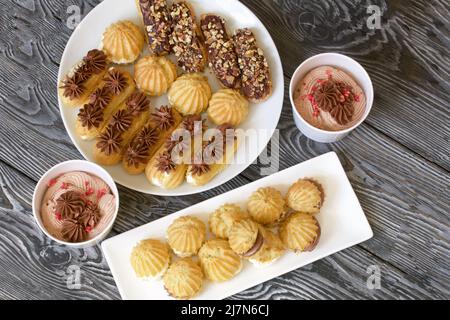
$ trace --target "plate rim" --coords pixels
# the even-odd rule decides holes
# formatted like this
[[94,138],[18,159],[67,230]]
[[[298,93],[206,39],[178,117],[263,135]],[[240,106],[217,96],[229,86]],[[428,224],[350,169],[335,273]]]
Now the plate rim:
[[[168,197],[191,195],[212,190],[231,181],[239,175],[255,162],[268,145],[272,138],[274,133],[277,128],[282,114],[285,97],[285,83],[283,67],[280,55],[277,47],[270,33],[265,25],[251,9],[239,0],[227,0],[235,3],[241,6],[256,19],[268,35],[269,46],[276,49],[272,52],[274,63],[280,71],[282,82],[278,84],[283,92],[280,103],[281,104],[280,111],[277,116],[275,127],[268,130],[267,140],[266,143],[260,145],[259,149],[253,156],[248,158],[250,161],[235,173],[227,177],[224,181],[213,183],[208,187],[201,186],[195,187],[190,191],[184,192],[176,192],[176,189],[167,190],[162,188],[154,190],[147,190],[135,187],[118,179],[110,173],[115,183],[137,192],[159,196],[170,196]],[[67,52],[69,47],[71,47],[74,40],[74,35],[83,25],[88,17],[96,10],[100,10],[110,2],[115,0],[103,0],[88,12],[72,32],[64,48],[60,61],[56,86],[59,113],[64,125],[64,128],[72,143],[85,160],[93,162],[76,142],[75,133],[68,130],[69,126],[63,114],[64,106],[58,93],[58,87],[61,80],[65,75],[62,71],[62,66],[67,58]],[[274,73],[272,71],[272,81]],[[101,165],[106,171],[105,166]],[[226,172],[226,168],[223,172]],[[213,179],[210,183],[214,181]]]
[[[350,186],[350,189],[356,199],[356,204],[364,219],[363,222],[364,224],[362,230],[361,235],[357,240],[349,241],[347,243],[337,247],[330,251],[322,254],[313,260],[299,267],[295,266],[277,271],[275,276],[264,280],[254,285],[257,285],[265,282],[297,269],[302,268],[306,265],[317,261],[368,240],[372,238],[374,234],[371,226],[363,209],[338,156],[334,150],[309,159],[275,173],[272,175],[282,172],[315,160],[322,157],[332,157],[336,159],[347,181]],[[122,287],[118,285],[116,268],[114,264],[110,264],[111,258],[109,252],[109,243],[114,238],[144,227],[173,215],[182,215],[193,207],[201,205],[206,202],[216,198],[224,196],[229,193],[234,192],[238,189],[241,189],[262,179],[272,176],[270,175],[248,183],[237,188],[204,200],[193,205],[171,213],[167,215],[131,229],[109,238],[102,241],[101,246],[103,254],[110,269],[119,292],[123,300],[129,299],[125,293]],[[224,297],[219,299],[223,299],[252,287],[251,286]],[[212,300],[220,300],[217,298],[209,298]]]

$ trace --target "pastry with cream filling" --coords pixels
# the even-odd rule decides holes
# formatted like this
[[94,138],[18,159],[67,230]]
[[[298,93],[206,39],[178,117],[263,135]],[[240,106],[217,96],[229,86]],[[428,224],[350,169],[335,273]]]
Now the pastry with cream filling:
[[190,258],[183,258],[172,263],[163,277],[164,288],[165,288],[169,295],[177,299],[189,299],[197,295],[202,287],[203,281],[203,274],[200,266]]
[[321,231],[319,223],[315,217],[309,214],[300,212],[295,212],[288,217],[282,224],[279,231],[280,237],[286,247],[296,252],[311,251],[315,248],[319,240]]
[[206,235],[206,226],[201,220],[193,216],[183,216],[174,220],[167,230],[167,234],[168,242],[175,254],[181,257],[188,257],[197,254],[205,239]]
[[324,199],[324,194],[322,186],[317,181],[310,179],[300,179],[292,185],[291,185],[287,192],[286,199],[287,205],[292,209],[296,211],[313,214],[318,213],[323,203]]
[[161,278],[168,268],[171,258],[169,245],[157,239],[146,239],[139,242],[133,249],[130,258],[131,265],[137,277],[144,280],[152,280]]

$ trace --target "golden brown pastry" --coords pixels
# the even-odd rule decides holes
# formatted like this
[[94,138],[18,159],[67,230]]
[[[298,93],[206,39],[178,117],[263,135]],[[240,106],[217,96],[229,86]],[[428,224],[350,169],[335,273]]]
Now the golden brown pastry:
[[215,124],[219,125],[227,123],[231,125],[236,126],[245,120],[248,114],[248,102],[238,91],[231,89],[221,89],[213,94],[209,103],[208,111],[208,116]]
[[145,40],[140,28],[132,22],[127,20],[123,20],[112,24],[104,31],[100,47],[106,54],[111,61],[118,64],[125,64],[134,62],[140,54],[143,48]]
[[206,233],[206,225],[199,219],[192,216],[183,216],[174,220],[167,230],[167,236],[169,244],[175,254],[181,257],[188,257],[197,254],[205,239]]
[[164,286],[169,295],[177,299],[189,299],[198,294],[202,286],[203,278],[203,274],[200,266],[191,259],[189,258],[184,258],[172,263],[163,278]]
[[292,185],[289,189],[286,196],[286,201],[288,206],[293,210],[313,214],[318,213],[324,201],[324,194],[322,186],[317,182],[311,179],[300,179]]
[[249,101],[257,103],[265,100],[272,94],[272,84],[269,65],[262,50],[257,45],[255,37],[251,30],[246,28],[236,30],[233,39],[237,55],[242,77],[242,90],[244,95]]
[[194,141],[197,129],[196,128],[203,125],[200,115],[193,115],[185,118],[178,127],[171,135],[166,142],[154,155],[147,165],[145,172],[147,178],[151,184],[167,189],[172,189],[177,187],[185,181],[186,173],[188,167],[187,163],[189,163],[192,156]]
[[211,231],[215,236],[219,238],[228,239],[230,231],[234,223],[243,219],[247,218],[247,214],[237,205],[233,204],[224,204],[214,211],[209,217],[209,227]]
[[141,14],[146,32],[150,52],[154,55],[160,56],[169,54],[171,50],[171,46],[169,40],[172,34],[172,22],[166,0],[136,0],[138,11]]
[[96,90],[89,96],[89,103],[85,104],[79,111],[76,122],[76,133],[84,140],[90,140],[96,138],[101,132],[109,121],[113,113],[119,108],[122,103],[135,89],[134,81],[129,73],[115,68],[110,68]]
[[247,209],[250,215],[256,222],[267,225],[272,224],[278,222],[282,218],[286,211],[285,201],[280,192],[274,188],[270,187],[260,188],[251,194],[247,205]]
[[259,251],[248,260],[256,266],[266,266],[272,263],[282,256],[285,250],[284,246],[282,242],[278,236],[273,232],[261,226],[260,230],[263,236],[264,240],[262,245]]
[[205,277],[212,281],[219,282],[228,280],[232,278],[242,270],[242,263],[241,259],[230,247],[228,241],[219,239],[213,239],[205,242],[199,251],[198,255],[199,257],[201,266]]
[[215,75],[222,85],[227,88],[236,89],[240,88],[241,84],[241,74],[233,41],[229,37],[226,30],[224,18],[211,13],[202,15],[200,25],[205,41],[205,45],[207,50],[209,65],[212,69]]
[[131,264],[138,278],[145,280],[159,279],[165,273],[169,266],[171,256],[169,246],[165,243],[159,240],[153,239],[146,239],[141,241],[133,248],[130,259]]
[[219,134],[206,143],[205,143],[201,152],[197,152],[187,170],[186,177],[186,181],[190,184],[196,186],[204,185],[213,179],[218,174],[222,171],[231,163],[239,145],[239,140],[235,130],[233,127],[227,124],[224,124],[216,128]]
[[134,77],[137,87],[141,90],[152,96],[159,96],[167,92],[171,85],[175,80],[177,76],[176,66],[168,59],[164,57],[150,56],[146,56],[137,61],[134,67]]
[[112,117],[109,123],[98,138],[93,148],[93,153],[95,162],[105,165],[115,165],[121,161],[125,149],[129,144],[133,138],[145,124],[149,118],[150,103],[148,98],[142,92],[136,91],[129,96],[125,102]]
[[282,224],[280,227],[280,237],[286,247],[296,252],[311,251],[316,247],[320,237],[320,226],[315,217],[307,213],[295,212],[288,217]]
[[79,62],[70,70],[59,84],[58,91],[61,101],[65,106],[78,107],[89,102],[89,97],[103,77],[107,70],[109,62],[104,52],[100,50],[94,49],[89,51],[83,59]]
[[234,252],[243,257],[248,258],[254,256],[261,248],[264,241],[263,235],[261,231],[261,226],[257,223],[249,219],[243,219],[234,223],[229,233],[229,239],[228,239],[230,246]]
[[180,77],[173,83],[168,92],[169,103],[173,106],[183,115],[199,114],[204,111],[207,107],[212,94],[211,92],[211,88],[206,77],[201,74],[196,73],[192,74],[186,74]]
[[125,170],[130,174],[136,175],[144,172],[148,162],[151,158],[167,139],[171,133],[180,123],[182,119],[181,115],[176,110],[171,107],[166,106],[162,106],[153,112],[149,121],[133,139],[125,151],[122,163]]
[[186,73],[203,72],[206,62],[206,51],[202,43],[200,30],[196,22],[196,18],[192,7],[187,1],[178,1],[173,4],[170,10],[173,26],[172,36],[170,40],[173,52],[177,58],[178,64]]

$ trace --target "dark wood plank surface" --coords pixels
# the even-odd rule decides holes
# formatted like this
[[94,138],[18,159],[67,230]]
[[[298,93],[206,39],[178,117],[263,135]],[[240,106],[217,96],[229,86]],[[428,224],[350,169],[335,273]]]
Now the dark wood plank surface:
[[[276,43],[283,62],[286,87],[293,72],[299,63],[313,54],[328,51],[337,51],[354,57],[367,69],[374,83],[375,102],[368,120],[351,135],[340,142],[331,145],[316,143],[305,138],[295,127],[286,90],[282,116],[280,120],[280,170],[330,150],[336,150],[374,231],[373,239],[243,292],[231,298],[280,299],[437,298],[450,299],[449,226],[450,191],[449,92],[450,64],[448,35],[450,6],[448,1],[371,1],[382,10],[382,30],[369,30],[366,26],[366,3],[347,1],[244,0],[245,4],[263,21]],[[35,183],[49,167],[63,160],[81,158],[66,133],[58,112],[55,84],[59,61],[71,31],[66,26],[67,6],[77,4],[84,15],[90,11],[99,1],[16,0],[8,3],[0,15],[0,119],[0,267],[0,299],[78,299],[117,299],[119,295],[99,246],[81,250],[68,249],[48,240],[39,230],[31,215],[31,197]],[[120,188],[121,202],[120,214],[110,236],[123,232],[259,178],[264,164],[259,163],[251,166],[239,176],[218,188],[193,196],[172,198],[147,195]],[[367,287],[367,267],[377,265],[381,270],[381,288],[372,290]],[[81,268],[81,288],[68,288],[71,268]]]

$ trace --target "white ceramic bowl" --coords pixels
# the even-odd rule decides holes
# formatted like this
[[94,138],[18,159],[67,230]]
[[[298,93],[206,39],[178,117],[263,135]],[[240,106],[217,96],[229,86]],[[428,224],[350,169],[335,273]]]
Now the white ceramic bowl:
[[[368,74],[360,64],[348,56],[336,53],[322,53],[309,58],[302,63],[296,70],[293,75],[290,82],[289,93],[294,120],[296,125],[303,134],[309,138],[316,141],[326,143],[334,142],[340,140],[361,124],[367,117],[372,107],[374,94],[371,80]],[[333,66],[343,70],[350,74],[363,90],[366,97],[366,105],[364,114],[358,122],[353,126],[344,130],[336,131],[328,131],[317,128],[313,126],[303,119],[297,110],[294,103],[293,94],[297,85],[308,72],[313,69],[325,65]]]
[[[117,216],[119,205],[119,195],[116,184],[108,172],[98,165],[84,160],[70,160],[56,165],[47,171],[39,180],[35,188],[32,201],[32,210],[37,223],[43,233],[56,242],[70,247],[81,248],[92,246],[101,242],[111,230]],[[82,242],[73,243],[60,240],[52,236],[44,227],[41,219],[40,210],[42,199],[48,187],[50,180],[60,175],[72,171],[83,171],[96,176],[100,178],[110,187],[111,191],[115,198],[116,202],[116,209],[111,220],[104,230],[95,237],[89,240]]]

